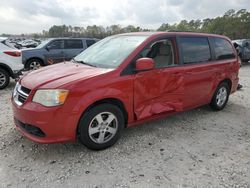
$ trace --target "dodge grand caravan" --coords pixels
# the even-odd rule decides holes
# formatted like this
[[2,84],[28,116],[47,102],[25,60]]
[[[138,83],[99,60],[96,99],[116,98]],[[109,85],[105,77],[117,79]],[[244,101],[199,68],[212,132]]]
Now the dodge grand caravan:
[[123,128],[128,127],[150,120],[175,114],[175,113],[191,109],[208,104],[215,110],[222,110],[227,103],[230,94],[236,91],[238,81],[239,61],[234,48],[229,39],[223,36],[207,34],[174,32],[158,32],[156,33],[134,33],[117,35],[105,38],[78,55],[71,62],[65,62],[64,66],[54,65],[29,73],[21,78],[14,89],[12,100],[15,124],[17,129],[28,138],[38,143],[52,143],[79,140],[90,149],[98,150],[106,148],[114,144],[119,138]]

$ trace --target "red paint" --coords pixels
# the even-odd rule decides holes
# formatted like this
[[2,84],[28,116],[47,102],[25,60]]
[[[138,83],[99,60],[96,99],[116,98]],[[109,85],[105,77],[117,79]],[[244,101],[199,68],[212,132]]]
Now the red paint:
[[142,59],[138,59],[136,62],[136,71],[142,71],[151,70],[153,69],[155,64],[154,65],[154,60],[150,58],[140,58]]
[[[31,140],[42,143],[49,143],[69,141],[75,140],[77,127],[80,117],[89,106],[98,101],[105,99],[115,99],[122,102],[128,115],[128,127],[147,121],[174,114],[178,112],[193,108],[210,103],[211,99],[216,88],[222,80],[228,79],[232,82],[231,93],[235,92],[238,84],[238,74],[239,66],[238,59],[225,60],[200,64],[184,65],[159,69],[153,69],[152,60],[146,59],[137,61],[136,70],[151,69],[153,70],[141,71],[135,74],[125,75],[121,75],[122,72],[141,50],[150,42],[160,37],[167,36],[185,35],[202,36],[215,36],[215,35],[184,33],[159,32],[161,33],[152,33],[147,40],[142,43],[138,48],[134,50],[118,68],[114,69],[108,69],[91,67],[68,62],[64,64],[58,64],[46,67],[28,74],[20,80],[21,85],[32,90],[27,100],[22,106],[18,106],[13,102],[13,107],[14,117],[24,123],[37,126],[46,133],[46,137],[40,138],[29,134],[18,127],[18,130]],[[69,94],[64,105],[56,107],[45,107],[31,101],[37,89],[44,89],[48,88],[52,89],[57,88],[65,89],[69,90]],[[178,44],[174,43],[174,47],[176,52],[175,56],[179,65],[179,59]],[[133,33],[132,35],[144,35],[144,33]]]

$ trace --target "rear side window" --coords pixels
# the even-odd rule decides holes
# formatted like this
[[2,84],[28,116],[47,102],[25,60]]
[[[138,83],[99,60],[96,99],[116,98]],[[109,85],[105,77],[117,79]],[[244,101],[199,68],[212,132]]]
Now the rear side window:
[[65,40],[64,48],[67,49],[79,49],[83,48],[82,40]]
[[208,39],[204,37],[180,37],[180,46],[182,53],[183,59],[183,63],[186,64],[203,62],[210,61],[211,59],[211,55]]
[[95,42],[95,40],[86,40],[87,47],[88,47],[94,44]]
[[229,41],[225,40],[227,39],[219,38],[212,38],[214,49],[215,55],[216,60],[221,60],[235,58],[235,54],[232,46]]

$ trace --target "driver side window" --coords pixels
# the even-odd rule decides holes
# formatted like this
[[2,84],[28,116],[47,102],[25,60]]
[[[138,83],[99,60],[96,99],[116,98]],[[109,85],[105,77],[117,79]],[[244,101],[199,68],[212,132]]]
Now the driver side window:
[[162,40],[156,41],[151,44],[150,47],[143,50],[140,55],[141,57],[145,57],[152,58],[155,62],[155,67],[158,68],[170,67],[175,65],[175,60],[174,49],[172,40],[168,39],[164,39]]
[[53,41],[48,45],[50,49],[63,49],[63,41],[61,40],[56,40],[54,41]]

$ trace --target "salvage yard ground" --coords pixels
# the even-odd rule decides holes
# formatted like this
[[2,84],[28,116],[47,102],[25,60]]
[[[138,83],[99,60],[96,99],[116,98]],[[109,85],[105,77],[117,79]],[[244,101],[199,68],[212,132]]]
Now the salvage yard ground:
[[13,81],[8,88],[0,91],[0,187],[197,187],[250,187],[250,63],[241,67],[240,78],[244,88],[231,96],[227,107],[223,111],[214,112],[206,106],[170,117],[125,130],[118,144],[106,150],[97,152],[88,150],[79,143],[73,143],[46,145],[37,144],[28,140],[19,134],[14,128],[10,99],[15,84]]

